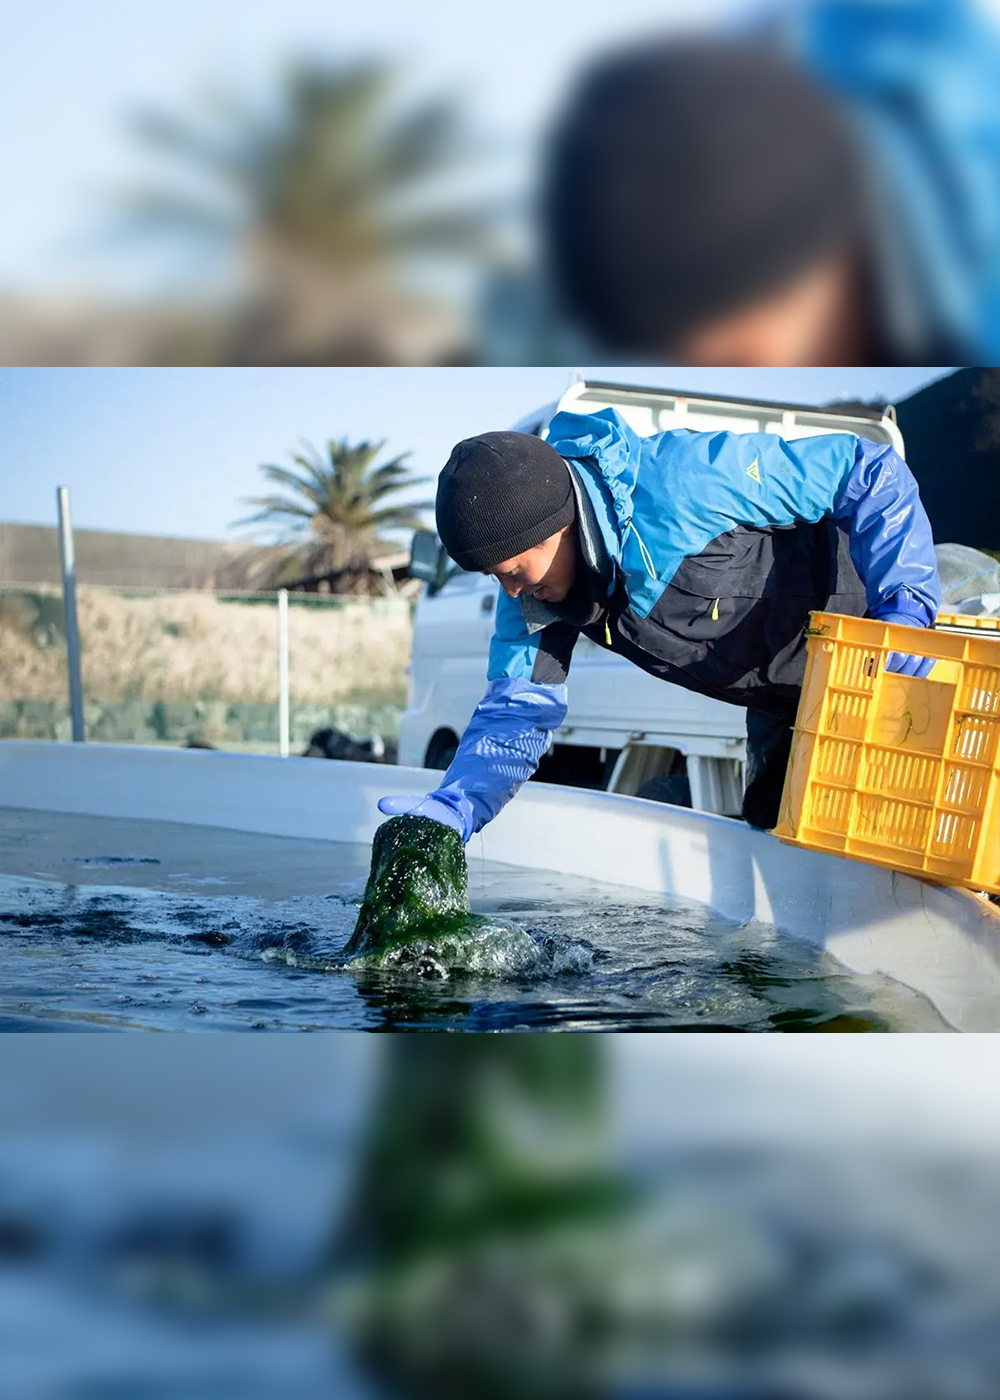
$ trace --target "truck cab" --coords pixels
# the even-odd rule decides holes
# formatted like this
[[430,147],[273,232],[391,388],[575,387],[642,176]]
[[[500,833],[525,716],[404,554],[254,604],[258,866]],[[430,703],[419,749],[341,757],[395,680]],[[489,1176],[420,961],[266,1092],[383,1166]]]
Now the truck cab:
[[[535,779],[649,797],[722,814],[738,815],[742,797],[745,754],[745,711],[656,679],[580,636],[574,651],[568,685],[569,711]],[[426,581],[416,608],[407,708],[401,720],[399,762],[404,765],[446,769],[468,721],[485,688],[487,660],[499,587],[494,578],[460,571],[429,532],[417,532],[410,572]],[[829,433],[852,432],[893,446],[902,456],[904,446],[892,411],[827,408],[720,397],[574,378],[558,401],[521,418],[514,430],[546,436],[551,419],[563,409],[585,414],[614,407],[641,437],[677,427],[700,431],[772,432],[787,439]]]

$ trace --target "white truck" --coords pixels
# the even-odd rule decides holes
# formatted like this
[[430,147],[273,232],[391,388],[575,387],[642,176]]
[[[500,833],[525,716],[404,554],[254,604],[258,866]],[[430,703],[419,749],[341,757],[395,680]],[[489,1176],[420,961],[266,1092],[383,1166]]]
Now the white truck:
[[[654,678],[581,636],[574,650],[568,685],[569,711],[535,777],[540,780],[643,796],[729,815],[740,813],[745,755],[745,711]],[[498,586],[491,577],[463,572],[449,560],[433,533],[420,531],[414,536],[410,573],[426,582],[416,609],[407,705],[400,728],[399,764],[446,769],[455,751],[458,740],[485,688],[487,659]],[[903,444],[892,407],[883,412],[856,407],[842,409],[749,400],[591,381],[574,377],[559,401],[524,417],[514,428],[546,437],[549,421],[562,409],[585,413],[615,407],[638,434],[646,436],[668,429],[763,431],[790,438],[849,431],[893,446],[902,456]]]

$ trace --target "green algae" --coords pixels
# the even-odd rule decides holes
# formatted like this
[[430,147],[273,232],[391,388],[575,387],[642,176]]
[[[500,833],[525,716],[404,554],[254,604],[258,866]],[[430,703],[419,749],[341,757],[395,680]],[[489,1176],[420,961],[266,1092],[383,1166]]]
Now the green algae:
[[386,954],[420,935],[457,934],[472,917],[468,892],[468,876],[463,842],[457,831],[427,817],[406,815],[389,819],[379,827],[373,840],[371,866],[359,916],[344,954],[350,958]]
[[378,829],[373,843],[370,873],[356,925],[343,953],[350,966],[357,969],[409,972],[424,978],[446,980],[453,974],[510,978],[590,971],[594,952],[588,945],[527,930],[507,921],[470,912],[465,848],[458,833],[440,823],[418,815],[392,818]]

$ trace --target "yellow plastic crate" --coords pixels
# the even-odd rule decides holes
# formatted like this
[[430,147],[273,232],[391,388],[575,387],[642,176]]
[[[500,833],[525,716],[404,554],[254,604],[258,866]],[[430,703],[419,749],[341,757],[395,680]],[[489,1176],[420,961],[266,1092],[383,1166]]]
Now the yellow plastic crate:
[[994,616],[970,616],[962,614],[954,614],[938,613],[935,626],[940,629],[993,633],[1000,637],[1000,617]]
[[[1000,633],[986,627],[955,632],[919,629],[830,613],[814,612],[807,633],[807,664],[776,834],[793,844],[850,855],[943,883],[1000,893]],[[936,658],[932,672],[925,680],[884,670],[889,650]]]

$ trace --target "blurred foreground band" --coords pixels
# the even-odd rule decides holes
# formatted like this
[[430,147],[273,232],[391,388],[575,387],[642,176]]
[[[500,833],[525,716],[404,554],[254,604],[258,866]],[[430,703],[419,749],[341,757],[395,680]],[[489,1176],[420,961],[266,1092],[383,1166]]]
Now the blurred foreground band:
[[836,1054],[804,1041],[794,1063],[762,1043],[734,1039],[426,1037],[375,1042],[343,1036],[262,1042],[141,1043],[127,1061],[110,1042],[66,1056],[57,1042],[36,1040],[0,1076],[7,1131],[0,1159],[0,1287],[6,1316],[2,1392],[26,1397],[95,1395],[620,1396],[991,1400],[1000,1381],[996,1057],[984,1040],[839,1041]]
[[[620,44],[601,32],[580,72],[578,41],[554,49],[545,93],[531,93],[529,131],[495,132],[444,88],[411,99],[407,72],[391,57],[329,59],[308,48],[273,72],[269,90],[244,91],[231,79],[208,99],[145,107],[129,124],[141,172],[85,221],[87,242],[101,245],[102,269],[28,290],[0,282],[0,351],[6,364],[529,364],[583,362],[726,364],[988,363],[1000,350],[1000,43],[992,14],[970,0],[805,0],[695,31],[671,16],[636,43],[626,10]],[[459,29],[444,21],[437,46],[454,65],[456,86],[488,62],[474,22]],[[515,60],[490,75],[517,111],[524,79]],[[77,227],[59,230],[64,247],[82,242]]]

